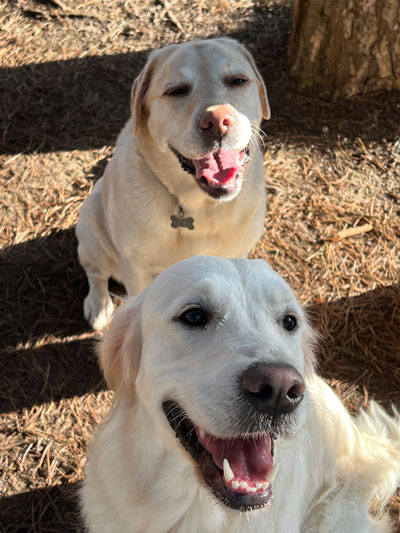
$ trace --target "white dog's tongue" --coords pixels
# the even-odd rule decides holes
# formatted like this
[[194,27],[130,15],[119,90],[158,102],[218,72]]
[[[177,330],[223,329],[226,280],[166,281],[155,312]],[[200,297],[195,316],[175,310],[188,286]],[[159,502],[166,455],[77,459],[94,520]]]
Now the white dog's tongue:
[[270,434],[265,434],[256,438],[244,439],[240,438],[232,439],[219,439],[203,432],[197,431],[198,438],[202,446],[212,455],[214,463],[222,470],[224,459],[228,460],[230,467],[235,478],[248,482],[252,482],[263,481],[267,479],[268,472],[273,468],[273,458],[271,452],[271,439]]
[[203,177],[210,182],[222,185],[226,183],[233,178],[242,167],[240,160],[241,152],[220,148],[217,152],[210,153],[198,160],[193,160],[196,170],[196,178],[199,179]]

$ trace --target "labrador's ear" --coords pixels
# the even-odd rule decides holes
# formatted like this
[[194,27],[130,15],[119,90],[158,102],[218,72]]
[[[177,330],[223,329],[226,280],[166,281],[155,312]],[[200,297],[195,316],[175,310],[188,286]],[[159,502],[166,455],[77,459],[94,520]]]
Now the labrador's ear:
[[116,311],[109,328],[106,333],[100,345],[99,352],[101,366],[106,380],[110,388],[117,392],[134,392],[134,386],[140,364],[142,345],[142,332],[141,313],[144,297],[146,291],[142,291],[138,296],[130,299]]
[[131,92],[131,107],[132,129],[132,134],[135,136],[138,130],[140,124],[143,119],[143,116],[145,112],[145,97],[149,87],[154,70],[156,65],[156,61],[153,52],[150,56],[145,66],[139,75],[134,81]]
[[243,52],[247,59],[251,65],[256,75],[256,80],[257,80],[259,96],[262,110],[262,117],[267,120],[269,120],[271,115],[268,97],[267,94],[267,90],[263,79],[259,71],[251,54],[243,46]]
[[254,59],[251,54],[244,46],[234,39],[227,38],[223,38],[224,40],[229,41],[230,44],[238,47],[240,51],[245,57],[250,64],[255,74],[258,87],[259,97],[261,105],[262,113],[262,117],[267,120],[270,119],[271,113],[267,94],[267,90],[263,79],[255,63]]

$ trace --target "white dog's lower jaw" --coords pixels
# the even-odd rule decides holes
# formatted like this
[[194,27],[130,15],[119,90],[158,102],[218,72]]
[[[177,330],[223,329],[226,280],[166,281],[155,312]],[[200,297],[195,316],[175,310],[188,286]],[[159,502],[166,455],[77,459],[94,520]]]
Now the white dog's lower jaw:
[[201,188],[211,197],[217,200],[224,201],[232,200],[240,191],[242,184],[242,179],[245,167],[250,159],[249,154],[249,146],[238,152],[221,148],[215,152],[211,152],[200,159],[189,159],[184,156],[173,147],[170,148],[180,162],[182,169],[193,176]]
[[271,485],[276,474],[278,465],[273,465],[273,440],[270,433],[259,434],[255,437],[239,436],[232,439],[221,439],[213,436],[194,426],[175,402],[165,401],[163,405],[164,412],[170,424],[181,444],[196,462],[200,469],[203,479],[216,498],[228,507],[241,511],[249,511],[261,508],[271,504],[273,495]]

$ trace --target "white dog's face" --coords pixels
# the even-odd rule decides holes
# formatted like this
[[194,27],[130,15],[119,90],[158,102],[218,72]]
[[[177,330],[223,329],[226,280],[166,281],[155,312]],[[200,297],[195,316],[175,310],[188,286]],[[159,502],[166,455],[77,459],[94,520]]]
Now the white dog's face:
[[286,283],[264,261],[195,257],[177,264],[160,275],[149,288],[118,311],[102,347],[102,365],[109,384],[121,392],[132,390],[134,381],[138,400],[145,405],[167,446],[180,446],[174,432],[191,458],[197,464],[203,480],[218,499],[234,509],[249,510],[267,505],[271,501],[275,466],[273,455],[274,440],[292,438],[304,424],[307,408],[307,395],[303,376],[312,369],[311,332],[301,308]]
[[173,45],[152,53],[144,70],[135,83],[132,94],[132,114],[135,120],[134,128],[139,128],[142,115],[146,117],[146,126],[157,146],[163,151],[168,162],[173,158],[179,163],[183,171],[192,175],[200,187],[211,197],[220,200],[232,200],[240,191],[244,169],[250,155],[251,141],[255,142],[256,130],[263,116],[269,118],[269,109],[265,86],[250,55],[243,46],[231,39],[222,38],[205,41],[195,41],[178,45]]

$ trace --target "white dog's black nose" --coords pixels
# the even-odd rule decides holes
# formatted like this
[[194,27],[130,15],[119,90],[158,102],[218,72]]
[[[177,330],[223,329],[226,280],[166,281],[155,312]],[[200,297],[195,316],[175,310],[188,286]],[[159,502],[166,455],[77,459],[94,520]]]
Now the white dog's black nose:
[[289,365],[283,364],[262,364],[249,368],[243,373],[242,382],[247,399],[257,411],[270,417],[275,418],[291,412],[300,404],[304,396],[305,386],[303,378],[295,368]]

